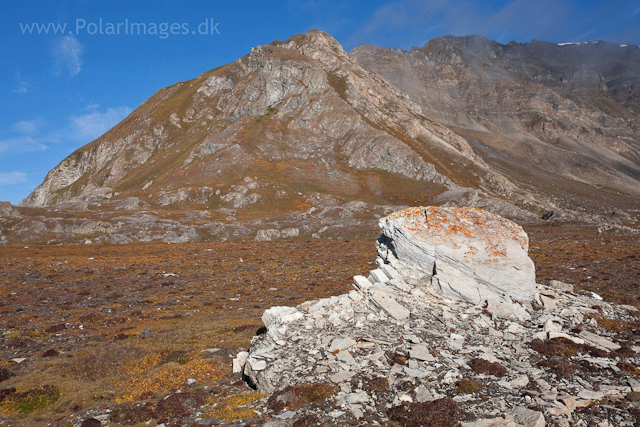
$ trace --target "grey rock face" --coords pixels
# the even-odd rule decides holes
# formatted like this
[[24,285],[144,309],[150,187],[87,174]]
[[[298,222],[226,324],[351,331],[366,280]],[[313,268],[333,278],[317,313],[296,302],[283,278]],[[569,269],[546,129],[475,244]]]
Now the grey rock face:
[[7,216],[16,216],[21,214],[12,206],[10,202],[0,202],[0,217]]
[[[584,413],[575,409],[584,407],[599,408],[597,401],[619,399],[640,387],[633,375],[616,370],[616,353],[607,353],[619,349],[612,332],[584,322],[582,314],[590,312],[594,303],[599,305],[601,315],[611,319],[629,320],[635,318],[627,308],[611,305],[590,295],[577,295],[561,289],[537,285],[536,300],[543,294],[556,303],[537,310],[525,307],[526,317],[518,311],[507,317],[498,305],[477,304],[468,300],[452,300],[427,283],[415,281],[378,257],[378,267],[365,275],[354,276],[354,289],[347,294],[306,302],[296,307],[272,307],[264,312],[263,319],[267,333],[253,338],[249,352],[240,352],[234,362],[234,371],[241,371],[262,392],[271,393],[289,386],[313,383],[332,383],[340,387],[332,402],[338,408],[327,415],[324,408],[309,407],[300,409],[295,415],[313,414],[326,424],[368,425],[367,413],[383,424],[385,411],[393,406],[450,397],[465,411],[476,417],[476,421],[462,423],[463,427],[543,427],[548,423],[554,425],[587,425],[587,421],[600,425],[608,422],[610,405]],[[593,357],[585,350],[565,358],[570,366],[591,366],[588,370],[578,370],[572,378],[563,378],[555,368],[543,363],[545,356],[534,351],[533,341],[544,347],[553,336],[568,339],[579,345],[586,343],[600,348],[607,357]],[[458,388],[461,379],[472,379],[484,387],[480,393],[467,392]],[[615,411],[617,425],[632,425],[634,420],[630,412]],[[366,385],[375,380],[382,390],[373,391]],[[491,374],[478,367],[496,363]],[[635,354],[624,360],[636,364],[640,358]],[[279,419],[292,415],[285,412]]]
[[377,246],[380,257],[387,262],[409,280],[428,282],[442,293],[450,298],[472,302],[477,304],[487,301],[510,304],[514,301],[526,302],[532,300],[536,290],[534,262],[528,257],[528,237],[522,228],[514,223],[496,215],[477,209],[428,207],[424,208],[412,208],[397,212],[379,221],[384,234]]

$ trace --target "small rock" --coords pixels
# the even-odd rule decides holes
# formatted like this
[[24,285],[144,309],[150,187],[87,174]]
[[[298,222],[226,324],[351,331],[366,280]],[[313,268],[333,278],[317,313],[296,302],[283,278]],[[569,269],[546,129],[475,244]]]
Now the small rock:
[[550,319],[548,319],[545,323],[543,330],[543,331],[547,333],[552,332],[560,332],[562,328],[561,326],[555,323]]
[[578,335],[582,338],[597,347],[602,348],[608,351],[613,351],[617,350],[621,348],[621,346],[605,338],[587,331],[583,331]]
[[267,328],[274,323],[278,323],[280,324],[292,322],[303,318],[305,316],[300,311],[293,307],[282,306],[278,306],[265,310],[262,316],[262,320]]
[[356,344],[356,341],[348,337],[344,337],[346,338],[337,338],[332,341],[328,351],[332,353],[336,351],[340,351],[351,347]]
[[527,375],[520,375],[514,379],[509,382],[509,383],[513,388],[517,388],[524,387],[529,383],[529,379]]
[[511,410],[511,414],[513,415],[517,423],[522,425],[525,427],[545,427],[546,423],[544,416],[541,412],[535,411],[524,407],[516,406]]
[[434,400],[434,397],[424,385],[421,385],[415,389],[416,399],[417,402],[422,403],[427,401]]
[[539,295],[540,300],[545,308],[549,310],[556,308],[557,304],[556,300],[548,297],[544,295]]
[[433,362],[436,360],[434,356],[430,354],[429,350],[426,344],[414,344],[409,352],[411,358],[415,359],[429,362]]
[[568,334],[560,332],[549,332],[548,335],[548,339],[561,338],[565,338],[570,340],[577,344],[584,344],[584,340],[580,338],[572,336]]
[[397,302],[390,294],[377,291],[373,291],[371,295],[372,300],[380,306],[380,307],[397,320],[404,320],[410,316],[410,311],[406,308]]
[[633,392],[640,392],[640,381],[633,377],[629,377],[628,379],[627,377],[627,382],[631,388]]
[[355,405],[351,405],[350,408],[349,408],[353,415],[356,419],[359,419],[364,417],[364,413],[360,407]]
[[294,411],[287,411],[275,416],[275,418],[282,419],[292,419],[296,414],[296,412]]
[[356,365],[357,363],[349,352],[345,350],[341,350],[340,352],[335,355],[337,359],[350,365]]
[[550,280],[547,284],[547,286],[555,290],[562,292],[573,292],[574,288],[572,284],[565,283],[557,280]]
[[249,352],[243,351],[242,351],[237,354],[236,358],[233,359],[233,373],[238,373],[242,372],[243,369],[247,359],[249,355]]
[[349,379],[356,375],[356,372],[348,371],[340,371],[330,376],[330,380],[335,383],[340,383]]
[[257,359],[251,358],[247,360],[250,366],[253,371],[260,371],[265,369],[266,367],[266,361],[261,359]]
[[591,297],[596,300],[601,301],[604,299],[599,295],[594,292],[590,292]]
[[366,277],[359,275],[357,275],[353,277],[357,290],[358,289],[366,289],[372,286],[372,284]]

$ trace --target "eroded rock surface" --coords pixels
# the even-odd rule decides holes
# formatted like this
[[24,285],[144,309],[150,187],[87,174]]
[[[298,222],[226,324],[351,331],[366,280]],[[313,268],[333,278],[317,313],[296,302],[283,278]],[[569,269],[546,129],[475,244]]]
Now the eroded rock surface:
[[[262,316],[268,332],[253,339],[249,352],[240,353],[234,365],[260,392],[273,393],[286,387],[307,384],[334,384],[339,391],[332,399],[337,409],[328,413],[311,405],[286,414],[291,424],[296,420],[313,415],[327,426],[349,421],[350,425],[370,425],[371,420],[384,424],[419,408],[416,404],[450,407],[464,427],[574,425],[633,425],[632,411],[593,409],[596,402],[634,399],[633,387],[640,387],[630,367],[638,364],[637,347],[630,348],[599,326],[594,314],[622,321],[633,319],[635,308],[606,304],[597,294],[576,295],[570,285],[559,282],[527,290],[520,303],[488,302],[464,298],[453,299],[432,280],[414,280],[415,275],[435,257],[435,265],[453,247],[429,251],[425,242],[435,236],[449,246],[466,233],[461,229],[448,238],[438,232],[459,226],[468,231],[482,228],[479,223],[463,225],[460,220],[475,215],[486,222],[485,231],[511,231],[504,237],[469,231],[466,243],[479,249],[463,267],[473,272],[472,265],[480,271],[489,255],[477,255],[493,242],[525,254],[515,257],[534,270],[526,256],[527,236],[515,225],[498,218],[488,217],[485,212],[442,210],[415,208],[393,214],[380,221],[384,233],[404,237],[378,244],[379,253],[387,255],[377,259],[378,267],[365,276],[355,276],[352,291],[347,294],[306,302],[296,307],[272,307]],[[455,287],[459,273],[451,277],[444,275],[463,263],[450,255],[449,267],[434,275]],[[424,226],[437,212],[439,219],[434,230],[427,232]],[[397,260],[393,265],[384,261],[391,259],[390,254]],[[421,226],[408,232],[411,224]]]
[[500,216],[475,208],[459,208],[421,207],[399,211],[381,220],[379,225],[384,233],[377,246],[380,257],[401,273],[408,282],[420,283],[427,281],[442,293],[454,299],[478,303],[490,300],[500,303],[510,303],[512,299],[518,301],[530,301],[535,293],[535,271],[533,262],[528,256],[528,236],[520,226]]

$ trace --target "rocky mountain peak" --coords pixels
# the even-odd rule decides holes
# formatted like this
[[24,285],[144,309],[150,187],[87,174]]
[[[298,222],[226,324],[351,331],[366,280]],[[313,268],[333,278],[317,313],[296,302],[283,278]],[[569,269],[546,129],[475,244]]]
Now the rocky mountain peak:
[[[282,46],[296,51],[302,54],[318,59],[325,59],[334,56],[346,58],[347,54],[344,50],[342,46],[337,40],[327,33],[319,30],[309,30],[306,34],[296,35],[291,37],[281,44]],[[273,45],[278,45],[282,42],[274,42]]]

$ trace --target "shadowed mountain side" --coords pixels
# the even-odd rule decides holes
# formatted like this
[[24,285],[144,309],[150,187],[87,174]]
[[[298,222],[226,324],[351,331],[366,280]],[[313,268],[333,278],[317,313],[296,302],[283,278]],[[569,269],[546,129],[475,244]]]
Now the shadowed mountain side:
[[640,48],[630,45],[616,45],[603,42],[560,45],[538,41],[522,44],[514,42],[504,45],[476,36],[458,37],[447,36],[433,39],[424,46],[407,51],[360,45],[351,52],[358,62],[400,88],[419,104],[427,117],[444,124],[467,140],[478,156],[519,186],[562,208],[597,210],[599,205],[638,209],[636,200],[640,194],[640,157],[639,128]]

